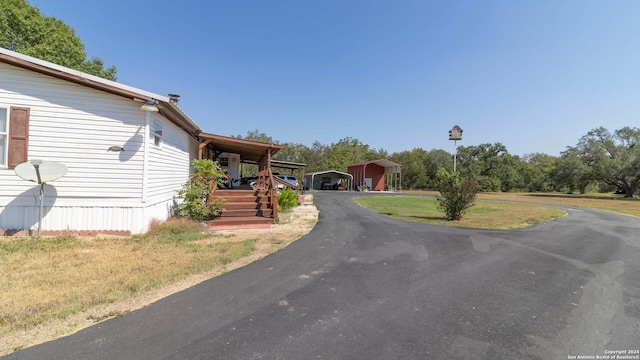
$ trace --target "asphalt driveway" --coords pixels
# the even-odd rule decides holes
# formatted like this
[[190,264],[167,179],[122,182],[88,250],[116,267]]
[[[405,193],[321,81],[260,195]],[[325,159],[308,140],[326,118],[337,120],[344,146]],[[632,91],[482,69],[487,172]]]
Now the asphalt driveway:
[[140,310],[98,324],[67,337],[10,354],[2,359],[387,359],[559,359],[582,356],[611,355],[613,351],[640,350],[640,219],[585,209],[568,209],[568,217],[522,230],[492,231],[436,226],[398,221],[355,205],[351,197],[374,195],[370,193],[321,192],[313,194],[321,217],[312,232],[278,253],[169,297]]

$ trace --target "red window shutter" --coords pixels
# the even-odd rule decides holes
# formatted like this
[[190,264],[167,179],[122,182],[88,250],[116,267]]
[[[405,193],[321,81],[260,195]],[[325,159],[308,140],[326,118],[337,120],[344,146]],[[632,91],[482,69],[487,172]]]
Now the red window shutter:
[[12,107],[10,109],[8,152],[8,169],[14,169],[19,164],[27,161],[28,157],[28,140],[29,120],[30,108]]

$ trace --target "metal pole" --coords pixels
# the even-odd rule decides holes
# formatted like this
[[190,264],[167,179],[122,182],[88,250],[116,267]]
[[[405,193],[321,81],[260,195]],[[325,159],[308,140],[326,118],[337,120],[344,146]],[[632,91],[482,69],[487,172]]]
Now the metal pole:
[[39,212],[38,231],[37,235],[39,239],[41,236],[42,223],[43,211],[44,188],[45,183],[41,183],[40,188],[40,197],[39,195],[40,205]]
[[44,183],[42,182],[40,173],[39,168],[40,163],[38,163],[33,164],[33,165],[35,169],[37,177],[38,183],[40,186],[39,201],[40,201],[38,226],[38,230],[37,235],[39,240],[41,237],[41,230],[42,226],[41,225],[42,221],[43,207],[44,187]]
[[455,173],[456,170],[457,154],[457,140],[454,140],[454,165],[453,169]]

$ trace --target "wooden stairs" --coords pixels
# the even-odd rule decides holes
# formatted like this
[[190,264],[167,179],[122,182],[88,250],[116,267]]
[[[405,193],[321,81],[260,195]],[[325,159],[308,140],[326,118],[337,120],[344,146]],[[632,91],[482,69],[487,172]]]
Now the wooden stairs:
[[220,189],[215,191],[215,196],[223,198],[225,211],[217,218],[208,222],[209,226],[211,230],[251,229],[257,228],[269,228],[273,221],[273,211],[268,197],[265,191],[261,190],[244,190],[234,189],[226,190]]

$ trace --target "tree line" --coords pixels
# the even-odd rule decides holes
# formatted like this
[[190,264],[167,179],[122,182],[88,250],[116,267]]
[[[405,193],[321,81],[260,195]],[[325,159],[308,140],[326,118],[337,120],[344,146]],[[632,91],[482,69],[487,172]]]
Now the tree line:
[[[458,147],[456,167],[461,177],[474,178],[481,192],[581,192],[617,192],[631,198],[637,192],[640,181],[640,128],[626,127],[612,132],[600,126],[583,135],[575,146],[569,146],[559,157],[537,152],[520,157],[509,153],[505,145],[498,143]],[[383,149],[375,149],[355,138],[348,137],[327,145],[315,142],[310,146],[294,143],[281,143],[285,147],[275,155],[273,159],[306,164],[306,172],[333,170],[346,172],[349,165],[382,158],[386,158],[403,165],[402,182],[403,189],[437,190],[439,168],[453,171],[453,154],[441,149],[426,150],[419,148],[389,154]],[[258,129],[236,138],[281,144]]]

